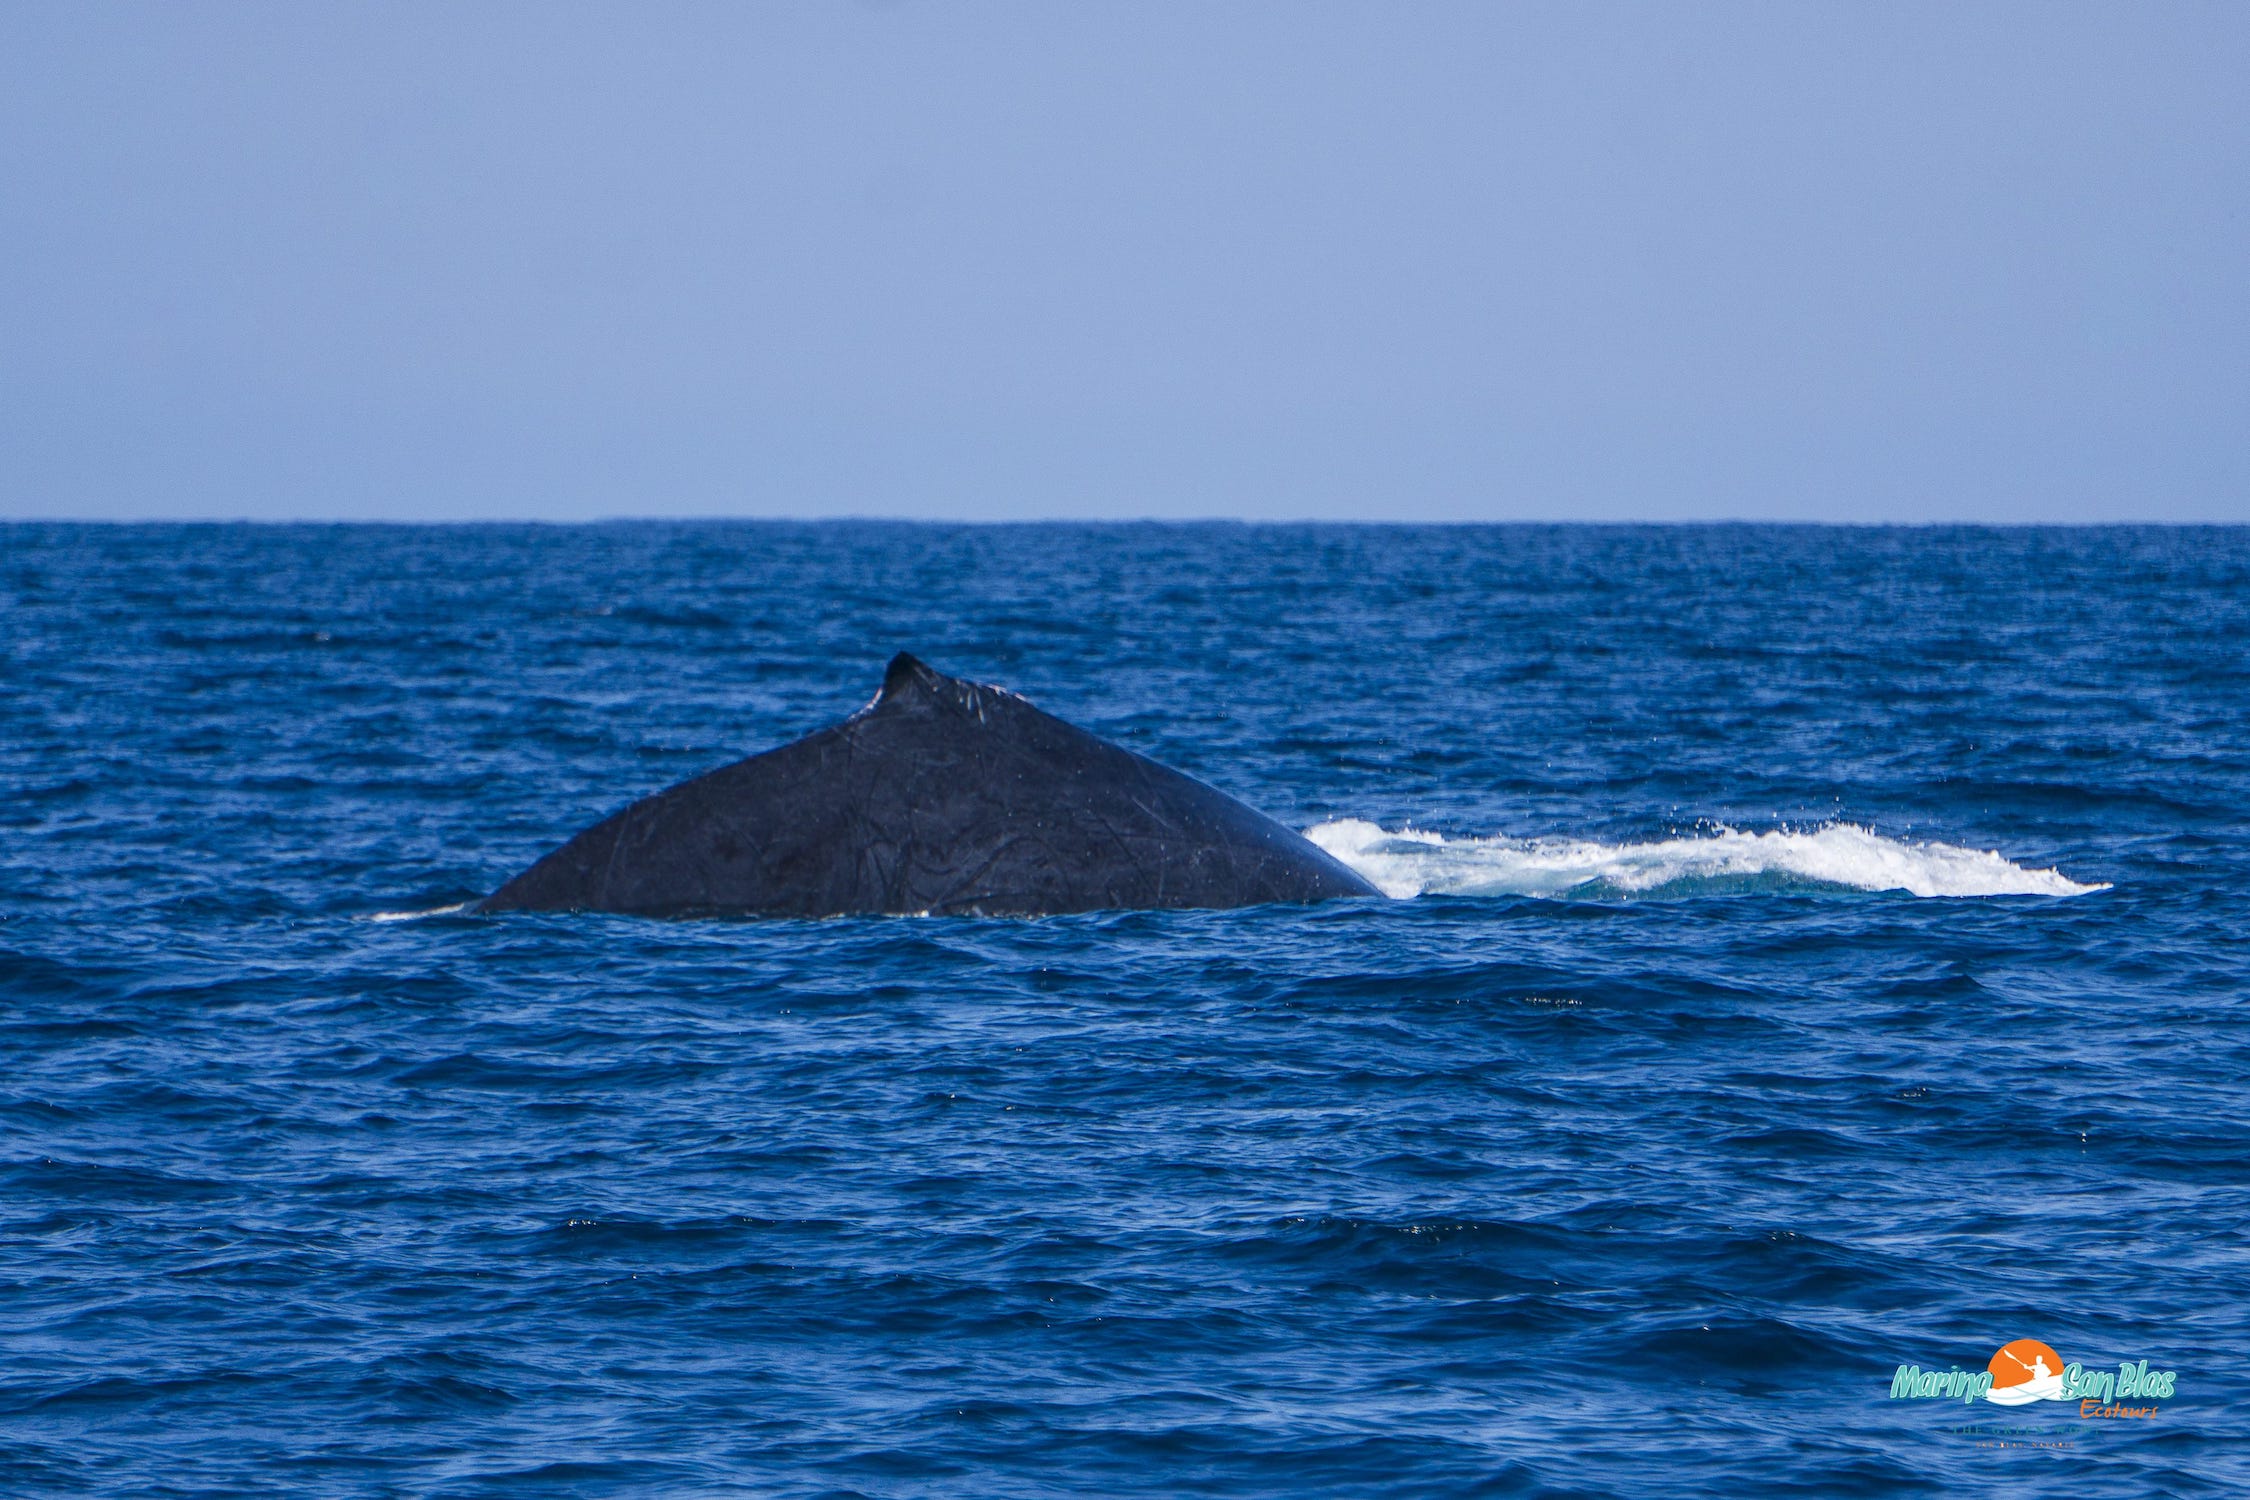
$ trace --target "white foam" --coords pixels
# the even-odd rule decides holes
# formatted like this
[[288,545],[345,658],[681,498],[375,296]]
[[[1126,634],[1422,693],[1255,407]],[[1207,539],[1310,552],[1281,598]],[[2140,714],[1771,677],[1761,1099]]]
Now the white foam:
[[1721,827],[1706,834],[1631,845],[1570,838],[1450,838],[1409,828],[1392,833],[1362,819],[1322,822],[1305,835],[1395,899],[1425,894],[1513,895],[1682,895],[1716,888],[1812,886],[1907,892],[1920,897],[1972,897],[2025,894],[2061,897],[2108,889],[2108,885],[2076,883],[2055,870],[2026,869],[1999,854],[1935,842],[1912,843],[1886,838],[1864,827],[1839,822],[1808,831],[1747,833]]
[[365,919],[372,922],[387,923],[410,921],[461,912],[473,903],[466,901],[430,909],[410,911],[388,911],[369,914]]

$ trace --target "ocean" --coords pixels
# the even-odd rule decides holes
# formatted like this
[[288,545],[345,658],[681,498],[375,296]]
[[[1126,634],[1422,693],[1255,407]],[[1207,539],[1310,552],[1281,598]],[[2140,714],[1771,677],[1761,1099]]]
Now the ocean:
[[[845,522],[416,527],[6,525],[0,538],[0,1491],[12,1496],[1486,1496],[2250,1491],[2250,1254],[2250,529],[918,525]],[[1322,906],[1000,919],[652,920],[457,909],[623,803],[853,712],[900,649],[1033,702],[1307,829],[1387,893]],[[2030,1340],[2057,1400],[1961,1399]]]

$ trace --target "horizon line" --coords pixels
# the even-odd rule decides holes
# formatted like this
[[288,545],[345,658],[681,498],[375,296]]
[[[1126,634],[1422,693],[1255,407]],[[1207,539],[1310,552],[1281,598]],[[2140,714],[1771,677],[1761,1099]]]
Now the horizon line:
[[1110,516],[940,517],[872,512],[828,514],[626,514],[579,517],[498,516],[433,518],[211,515],[75,516],[0,516],[0,526],[172,526],[465,528],[526,526],[569,527],[731,525],[861,525],[998,528],[1003,527],[1319,527],[1377,529],[1463,529],[1513,527],[1600,529],[1685,529],[1702,527],[1785,528],[1812,530],[2250,530],[2250,520],[2120,520],[1970,519],[1828,520],[1726,516],[1687,518],[1501,518],[1375,519],[1354,517],[1176,516]]

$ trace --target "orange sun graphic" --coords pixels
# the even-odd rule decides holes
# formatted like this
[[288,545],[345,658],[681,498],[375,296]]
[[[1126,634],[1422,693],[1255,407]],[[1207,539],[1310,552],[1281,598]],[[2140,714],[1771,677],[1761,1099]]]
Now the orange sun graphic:
[[2061,1400],[2063,1362],[2051,1347],[2035,1339],[2018,1339],[2005,1345],[1992,1356],[1987,1366],[1992,1375],[1992,1386],[1986,1399],[2002,1405],[2018,1405],[2038,1400]]

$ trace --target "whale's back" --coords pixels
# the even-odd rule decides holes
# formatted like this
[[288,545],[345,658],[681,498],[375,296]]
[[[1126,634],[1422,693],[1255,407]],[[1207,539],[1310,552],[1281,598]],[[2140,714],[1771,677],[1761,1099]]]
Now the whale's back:
[[1224,907],[1379,894],[1361,877],[1295,833],[1218,790],[1074,727],[1006,691],[950,678],[903,654],[892,662],[876,700],[845,722],[645,798],[580,834],[501,887],[480,910],[594,910],[651,915],[904,913],[1022,915],[1105,909]]

